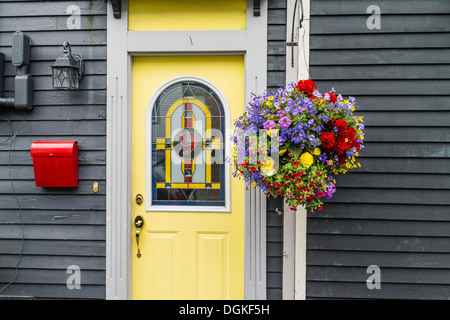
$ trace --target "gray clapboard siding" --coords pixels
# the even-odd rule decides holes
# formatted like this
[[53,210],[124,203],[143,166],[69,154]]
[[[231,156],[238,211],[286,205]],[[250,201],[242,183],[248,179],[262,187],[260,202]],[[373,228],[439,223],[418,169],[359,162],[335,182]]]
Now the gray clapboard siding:
[[282,258],[283,254],[283,218],[275,212],[276,207],[282,209],[283,203],[282,199],[274,199],[272,198],[267,200],[267,300],[280,300],[282,297],[282,278],[283,262]]
[[[16,30],[20,30],[24,32],[32,31],[36,30],[36,26],[40,26],[40,30],[52,31],[55,30],[67,30],[67,20],[69,15],[64,16],[35,16],[31,18],[29,17],[3,17],[0,21],[0,27],[3,32],[13,32]],[[80,30],[101,29],[105,29],[106,23],[106,15],[81,15],[80,20]],[[44,3],[41,8],[46,7]]]
[[[79,182],[86,180],[90,180],[99,182],[105,179],[105,167],[101,165],[104,161],[106,157],[100,157],[96,158],[92,156],[88,158],[84,157],[78,160],[83,160],[83,163],[79,164]],[[17,165],[9,167],[8,163],[0,164],[0,179],[9,179],[9,174],[15,180],[34,180],[34,172],[30,161],[26,167],[25,165],[21,166]],[[11,157],[11,162],[15,164],[25,157],[18,153],[14,153]],[[95,161],[98,165],[92,165]],[[0,153],[0,161],[2,159]],[[7,156],[5,158],[7,163]],[[102,155],[105,152],[101,152]],[[29,154],[28,152],[25,154]],[[88,153],[92,154],[92,152]]]
[[[22,297],[32,299],[98,299],[104,295],[104,285],[81,285],[80,289],[75,289],[69,290],[65,283],[62,285],[34,284],[15,284],[8,289],[8,296],[4,296],[7,300],[9,296],[13,296],[13,299],[19,299]],[[32,293],[37,292],[39,296],[28,295],[30,296],[24,296],[22,292],[28,292]],[[66,274],[67,278],[71,274]]]
[[363,68],[356,66],[336,66],[331,69],[327,66],[315,66],[316,72],[318,72],[318,76],[315,80],[358,80],[362,79],[385,80],[420,79],[424,80],[435,79],[448,79],[450,72],[450,65],[408,65],[404,66],[394,65],[389,65],[382,68],[378,66],[366,66]]
[[425,161],[419,158],[415,159],[411,158],[405,158],[401,159],[395,158],[383,158],[371,157],[361,158],[359,160],[362,166],[358,171],[361,172],[384,173],[412,173],[416,174],[429,173],[450,173],[450,167],[448,164],[448,159],[434,159],[430,158]]
[[[57,133],[61,135],[73,136],[85,134],[88,135],[100,135],[105,134],[106,130],[103,126],[99,125],[105,121],[103,120],[68,120],[62,121],[64,120],[56,121],[38,120],[34,121],[30,120],[26,120],[25,124],[19,131],[22,135],[27,134],[32,135],[36,132],[41,132],[42,135],[54,135]],[[2,127],[1,133],[4,135],[9,133],[9,128]],[[18,127],[23,124],[22,122]]]
[[326,35],[316,34],[310,36],[310,49],[340,49],[344,43],[346,49],[370,49],[388,49],[411,48],[411,43],[414,43],[415,48],[448,48],[448,32],[441,32],[439,33],[426,33],[422,34],[418,33],[412,34],[405,33],[379,34],[371,34],[370,38],[363,34],[334,34]]
[[[384,221],[391,220],[401,220],[405,218],[405,212],[409,212],[407,218],[412,221],[449,221],[450,217],[448,214],[448,206],[444,205],[435,205],[431,206],[420,204],[386,204],[381,202],[369,205],[354,203],[328,203],[320,213],[321,214],[314,217],[311,222],[312,225],[317,217],[328,219],[327,222],[331,224],[333,223],[332,218],[341,219],[362,219],[360,220],[375,219]],[[428,212],[433,212],[432,216],[425,214]],[[315,230],[311,229],[312,233]]]
[[[408,15],[404,14],[386,15],[382,14],[382,29],[373,29],[373,33],[377,32],[382,33],[425,32],[448,32],[449,23],[448,18],[445,14],[440,15],[436,14],[422,14]],[[311,19],[311,34],[348,34],[366,33],[368,29],[366,23],[368,16],[364,10],[358,15],[346,15],[335,16],[331,15],[323,16],[315,16],[314,20]]]
[[[59,284],[64,283],[67,279],[67,274],[66,270],[41,270],[25,269],[18,276],[14,284]],[[101,271],[90,270],[86,270],[83,274],[83,281],[87,283],[98,285],[105,285],[105,280]],[[10,278],[14,275],[15,269],[0,269],[0,277]]]
[[[92,194],[92,188],[94,180],[86,181],[79,181],[79,186],[76,188],[36,188],[35,183],[32,179],[27,181],[14,181],[14,188],[16,193],[23,194],[65,194]],[[106,181],[94,181],[98,183],[99,192],[96,194],[105,194],[106,185]],[[9,188],[11,188],[10,181],[0,180],[0,190],[6,190]]]
[[343,187],[351,187],[356,184],[362,187],[385,188],[405,188],[405,186],[416,189],[450,189],[450,176],[438,174],[425,174],[427,175],[417,174],[381,173],[379,174],[355,172],[354,174],[340,177],[340,185]]
[[51,90],[47,91],[35,91],[34,96],[35,106],[40,106],[44,105],[49,106],[62,106],[85,105],[103,105],[106,100],[106,94],[105,90],[96,90],[80,91],[72,93],[61,92],[57,92]]
[[447,96],[444,95],[440,96],[423,96],[415,95],[413,91],[408,95],[387,95],[383,96],[379,95],[378,96],[372,95],[358,95],[358,104],[364,106],[364,111],[383,111],[387,110],[394,111],[432,111],[436,110],[443,111],[448,111],[450,107],[450,102]]
[[[67,10],[69,6],[75,5],[79,7],[82,13],[92,15],[105,15],[105,5],[100,1],[47,1],[52,3],[46,6],[40,1],[27,1],[27,5],[21,5],[16,2],[18,1],[10,1],[8,2],[0,3],[0,17],[30,17],[34,18],[38,16],[63,16],[66,20],[68,15]],[[45,6],[45,11],[41,10],[43,6]]]
[[[22,222],[27,225],[39,224],[54,225],[84,225],[82,224],[91,225],[103,225],[105,220],[105,212],[89,210],[69,210],[71,211],[63,210],[48,210],[44,211],[27,209],[21,218]],[[3,209],[0,218],[0,223],[4,224],[13,223],[18,223],[19,219],[17,210],[9,210]]]
[[380,95],[407,95],[412,92],[416,95],[444,95],[447,93],[450,86],[450,80],[434,79],[430,79],[424,80],[420,79],[408,80],[388,80],[367,80],[363,81],[355,80],[346,80],[324,81],[325,80],[316,81],[324,88],[329,88],[334,87],[336,90],[344,95],[349,95],[350,93],[354,95],[365,95],[369,94]]
[[[311,76],[321,91],[327,91],[333,87],[340,93],[356,97],[360,107],[357,115],[364,116],[366,148],[360,151],[359,161],[362,166],[348,175],[337,176],[337,191],[321,212],[309,218],[308,225],[307,254],[307,299],[350,299],[371,298],[394,299],[449,299],[450,259],[450,204],[449,200],[450,112],[449,86],[450,72],[450,3],[444,0],[422,1],[382,1],[378,3],[363,1],[311,0]],[[381,7],[381,29],[370,30],[366,27],[367,7],[375,4]],[[366,285],[368,265],[379,265],[381,272],[381,290],[369,290]]]
[[[331,286],[327,290],[323,290],[324,283],[312,282],[311,281],[310,286],[311,293],[312,293],[323,298],[330,299],[336,296],[342,297],[344,299],[352,299],[355,295],[367,299],[414,299],[418,300],[421,299],[434,300],[440,299],[444,296],[448,296],[450,292],[448,285],[435,285],[437,284],[429,285],[422,284],[419,286],[423,289],[419,292],[415,291],[417,284],[397,284],[385,283],[381,290],[368,290],[365,284],[349,282],[347,287],[343,288],[334,286],[339,282],[329,282]],[[384,290],[387,293],[383,293]]]
[[[447,243],[448,239],[445,237],[433,237],[399,236],[386,236],[382,238],[372,235],[327,235],[315,234],[310,237],[312,244],[308,249],[325,250],[339,250],[339,244],[345,244],[354,251],[378,251],[387,252],[389,247],[396,247],[403,252],[413,252],[422,250],[426,250],[428,252],[446,252],[441,247]],[[316,268],[312,269],[311,274],[316,274],[317,278],[322,270],[326,270],[326,266],[317,270]],[[431,279],[427,279],[422,275],[424,279],[423,282],[434,281],[433,276],[431,276]],[[355,275],[359,276],[359,280],[363,278],[364,273],[355,273]],[[411,270],[410,274],[417,273],[417,270]],[[439,270],[441,274],[445,274],[445,270]],[[445,281],[449,281],[450,278],[446,277]],[[325,279],[324,274],[320,278]],[[342,278],[346,278],[344,274]]]
[[[94,105],[89,104],[85,105],[79,105],[75,108],[68,106],[55,106],[43,105],[36,108],[31,112],[25,113],[11,113],[10,120],[13,121],[17,121],[16,123],[12,122],[15,130],[20,134],[21,132],[20,128],[24,120],[32,119],[53,120],[92,120],[104,120],[106,117],[106,112],[101,105]],[[54,133],[58,135],[58,132]]]
[[[267,79],[267,91],[274,91],[281,87],[285,86],[286,44],[286,0],[268,0],[268,55],[267,60],[268,64]],[[276,213],[274,209],[283,207],[283,203],[282,199],[267,199],[267,300],[278,300],[282,299],[283,241],[283,218]]]
[[[427,48],[409,49],[405,48],[395,49],[386,49],[384,48],[373,50],[374,48],[367,49],[365,48],[352,51],[350,55],[348,51],[343,52],[335,49],[327,50],[317,50],[314,55],[311,55],[310,62],[311,67],[317,65],[404,65],[416,64],[420,65],[427,64],[448,64],[450,61],[450,49],[446,48]],[[345,50],[345,43],[342,44]]]
[[[10,150],[7,142],[0,147],[0,287],[13,279],[21,250],[23,254],[15,283],[0,293],[0,299],[5,296],[24,296],[39,299],[43,298],[58,299],[62,298],[103,299],[105,295],[106,181],[106,46],[106,2],[99,1],[0,1],[0,52],[5,53],[5,96],[12,96],[15,69],[11,64],[11,49],[12,31],[21,30],[31,38],[31,64],[29,69],[34,81],[34,109],[26,112],[7,109],[0,110],[0,116],[11,120],[11,128],[4,119],[0,123],[0,141],[6,141],[12,133],[16,134]],[[75,188],[36,188],[30,149],[32,142],[37,140],[77,141],[79,146],[79,186]],[[62,44],[66,40],[72,45],[72,52],[81,54],[84,60],[85,71],[79,91],[57,91],[52,88],[50,67],[62,52]],[[71,290],[65,285],[69,275],[66,267],[77,265],[81,271],[81,290]],[[70,5],[78,5],[81,11],[81,29],[75,30],[68,29],[67,22],[70,14],[65,12]],[[93,193],[92,186],[95,181],[99,183],[99,193]],[[11,183],[14,187],[14,196]]]

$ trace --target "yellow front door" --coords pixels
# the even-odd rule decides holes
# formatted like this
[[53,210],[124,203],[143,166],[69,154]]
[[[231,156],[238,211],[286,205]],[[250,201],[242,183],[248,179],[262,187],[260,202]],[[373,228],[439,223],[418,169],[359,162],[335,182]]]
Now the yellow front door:
[[227,168],[226,157],[231,144],[227,136],[234,120],[244,111],[244,56],[173,56],[168,57],[134,57],[133,62],[132,91],[133,123],[133,142],[132,147],[133,169],[133,197],[141,194],[143,201],[139,204],[133,198],[133,227],[135,217],[140,216],[144,222],[141,229],[134,227],[132,235],[133,251],[132,293],[134,299],[244,299],[244,182],[231,177],[231,168]]

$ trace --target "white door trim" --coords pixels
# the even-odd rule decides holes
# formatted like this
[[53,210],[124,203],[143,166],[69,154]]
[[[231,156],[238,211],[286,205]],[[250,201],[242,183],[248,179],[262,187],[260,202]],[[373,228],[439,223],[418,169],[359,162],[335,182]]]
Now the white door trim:
[[[111,3],[108,1],[107,16],[107,153],[106,178],[107,187],[106,204],[106,299],[131,299],[132,265],[131,233],[133,229],[132,223],[132,191],[131,176],[132,169],[131,148],[132,110],[131,91],[132,85],[131,78],[132,56],[143,55],[199,54],[207,52],[209,54],[236,54],[244,56],[245,70],[245,94],[246,102],[250,101],[251,93],[262,94],[267,85],[267,0],[260,0],[260,16],[253,16],[253,0],[247,0],[247,30],[219,32],[191,32],[191,41],[186,45],[186,34],[182,32],[128,32],[128,0],[121,0],[121,19],[114,18]],[[245,211],[245,255],[244,259],[245,299],[264,299],[266,294],[265,281],[265,249],[266,243],[265,232],[265,198],[260,191],[252,191],[260,194],[250,198],[251,189],[246,191],[246,198],[253,211],[253,216]],[[142,41],[141,36],[145,39],[162,39],[156,44],[150,41]],[[214,35],[218,34],[225,36],[226,42]],[[179,40],[178,44],[166,39]],[[184,37],[182,42],[179,37]]]

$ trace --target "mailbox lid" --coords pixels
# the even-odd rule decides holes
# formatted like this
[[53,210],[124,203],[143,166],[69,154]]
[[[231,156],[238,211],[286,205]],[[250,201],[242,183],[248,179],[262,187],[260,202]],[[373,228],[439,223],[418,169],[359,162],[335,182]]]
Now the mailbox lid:
[[78,155],[78,148],[77,141],[36,141],[32,143],[31,149],[31,153],[30,151],[32,157],[72,157]]

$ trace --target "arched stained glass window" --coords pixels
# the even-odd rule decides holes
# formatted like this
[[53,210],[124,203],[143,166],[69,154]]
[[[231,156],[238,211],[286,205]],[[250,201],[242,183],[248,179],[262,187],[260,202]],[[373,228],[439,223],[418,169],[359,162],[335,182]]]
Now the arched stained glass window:
[[167,87],[157,98],[153,106],[152,117],[152,205],[215,206],[225,206],[225,184],[224,173],[225,151],[223,135],[225,124],[224,109],[221,101],[217,94],[209,87],[196,81],[181,81]]

